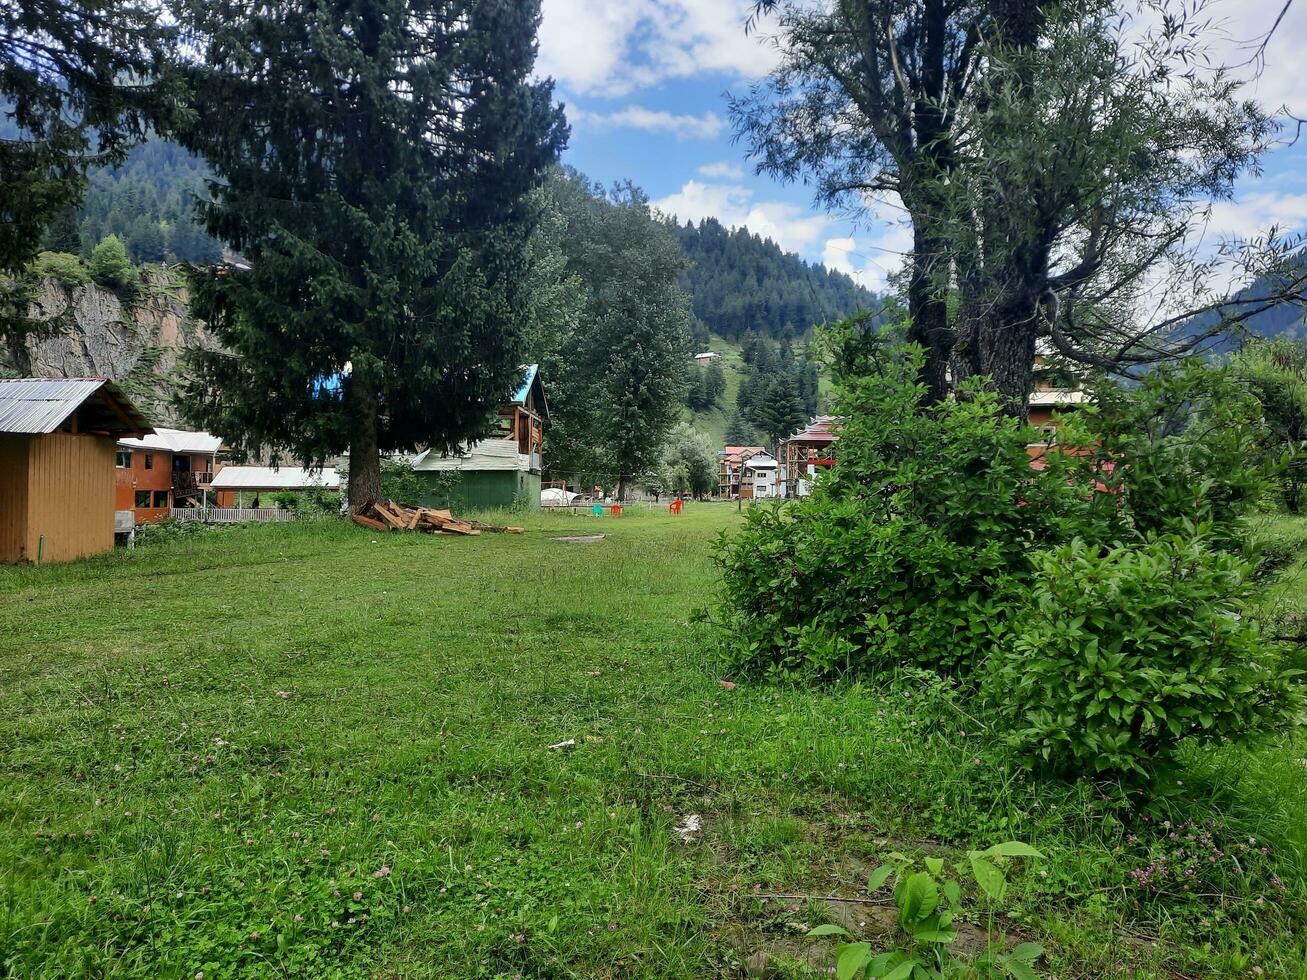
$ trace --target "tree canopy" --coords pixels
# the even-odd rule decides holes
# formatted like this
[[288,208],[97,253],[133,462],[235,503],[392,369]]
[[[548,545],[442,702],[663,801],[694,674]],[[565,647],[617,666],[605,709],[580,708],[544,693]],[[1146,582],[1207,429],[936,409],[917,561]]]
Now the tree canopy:
[[546,461],[552,473],[568,478],[592,477],[623,492],[631,480],[658,467],[667,434],[678,419],[686,387],[689,356],[690,303],[677,282],[686,262],[673,232],[653,215],[645,194],[628,183],[606,190],[568,171],[550,181],[548,198],[560,217],[552,247],[564,256],[565,270],[578,289],[579,306],[574,317],[560,317],[542,328],[537,343],[551,383],[550,401],[554,422],[547,437]]
[[1236,177],[1253,169],[1277,127],[1222,69],[1209,63],[1203,14],[1177,5],[1153,28],[1124,17],[1110,0],[1019,0],[1007,3],[874,0],[815,6],[795,0],[759,0],[758,9],[777,12],[783,40],[779,66],[731,106],[736,129],[765,173],[814,182],[820,203],[859,215],[884,202],[903,207],[914,239],[904,282],[909,310],[908,338],[924,346],[927,400],[940,401],[949,389],[948,376],[990,375],[1009,410],[1023,414],[1037,342],[1041,337],[1075,363],[1122,372],[1197,346],[1202,340],[1177,329],[1196,311],[1221,310],[1221,327],[1301,291],[1302,276],[1289,274],[1265,303],[1236,301],[1213,272],[1218,264],[1236,278],[1283,267],[1289,243],[1233,243],[1211,256],[1194,247],[1211,202],[1229,197]]
[[537,4],[486,4],[446,0],[368,0],[342,7],[303,3],[263,5],[204,1],[187,6],[187,26],[202,56],[188,73],[194,100],[194,123],[176,132],[183,145],[205,157],[219,181],[203,211],[208,231],[246,258],[248,265],[196,270],[192,278],[195,313],[207,322],[224,350],[196,353],[188,406],[192,417],[238,446],[282,450],[311,463],[349,449],[350,507],[365,507],[380,495],[380,450],[449,449],[485,431],[492,416],[520,382],[530,235],[536,219],[530,193],[557,156],[567,134],[549,82],[533,81]]

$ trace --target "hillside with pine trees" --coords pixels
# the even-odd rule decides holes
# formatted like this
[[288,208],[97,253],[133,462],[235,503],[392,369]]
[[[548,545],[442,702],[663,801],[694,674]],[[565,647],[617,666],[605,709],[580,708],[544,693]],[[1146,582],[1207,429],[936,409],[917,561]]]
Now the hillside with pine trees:
[[709,217],[698,224],[688,223],[676,229],[690,266],[682,277],[682,286],[690,296],[701,334],[710,333],[738,342],[751,332],[776,340],[793,341],[806,335],[815,324],[836,320],[876,304],[876,296],[843,274],[784,251],[779,245],[744,228],[728,229],[715,219]]

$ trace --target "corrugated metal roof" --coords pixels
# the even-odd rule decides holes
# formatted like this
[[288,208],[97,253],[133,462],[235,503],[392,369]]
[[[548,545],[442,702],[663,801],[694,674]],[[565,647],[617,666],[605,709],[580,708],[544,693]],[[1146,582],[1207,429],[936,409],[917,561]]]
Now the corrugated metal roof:
[[340,476],[334,468],[326,467],[319,471],[298,467],[224,466],[215,475],[210,485],[212,490],[296,490],[317,487],[328,489],[337,489],[341,486]]
[[104,396],[116,405],[126,418],[119,430],[144,434],[154,431],[148,422],[119,389],[105,378],[21,378],[17,379],[0,379],[0,432],[19,434],[44,434],[53,432],[92,396],[104,389]]
[[140,438],[128,438],[120,439],[118,444],[125,447],[185,453],[195,453],[210,454],[215,453],[222,447],[222,438],[208,433],[158,427],[153,434]]

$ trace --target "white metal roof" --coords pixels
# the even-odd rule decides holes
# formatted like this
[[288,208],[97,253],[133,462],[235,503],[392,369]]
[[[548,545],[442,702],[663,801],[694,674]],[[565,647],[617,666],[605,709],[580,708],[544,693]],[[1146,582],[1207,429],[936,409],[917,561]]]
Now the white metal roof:
[[326,489],[339,489],[341,483],[339,474],[334,468],[326,467],[319,471],[298,467],[224,466],[215,475],[210,485],[212,490],[294,490],[320,487]]
[[118,445],[133,448],[187,453],[208,454],[216,453],[222,447],[222,438],[208,433],[157,427],[154,434],[139,438],[126,438],[118,440]]
[[527,471],[530,467],[530,455],[519,453],[516,440],[492,437],[481,441],[456,454],[445,455],[433,450],[425,451],[412,461],[412,470],[419,472],[480,471]]

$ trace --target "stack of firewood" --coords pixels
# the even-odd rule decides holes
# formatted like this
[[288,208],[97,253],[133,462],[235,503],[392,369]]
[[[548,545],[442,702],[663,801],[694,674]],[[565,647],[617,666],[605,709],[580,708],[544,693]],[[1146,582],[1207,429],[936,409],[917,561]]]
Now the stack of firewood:
[[521,534],[525,531],[522,527],[489,525],[474,521],[465,521],[454,518],[450,511],[420,507],[411,507],[389,501],[374,503],[365,513],[353,513],[350,518],[354,523],[378,531],[420,531],[428,533],[474,536],[486,531]]

